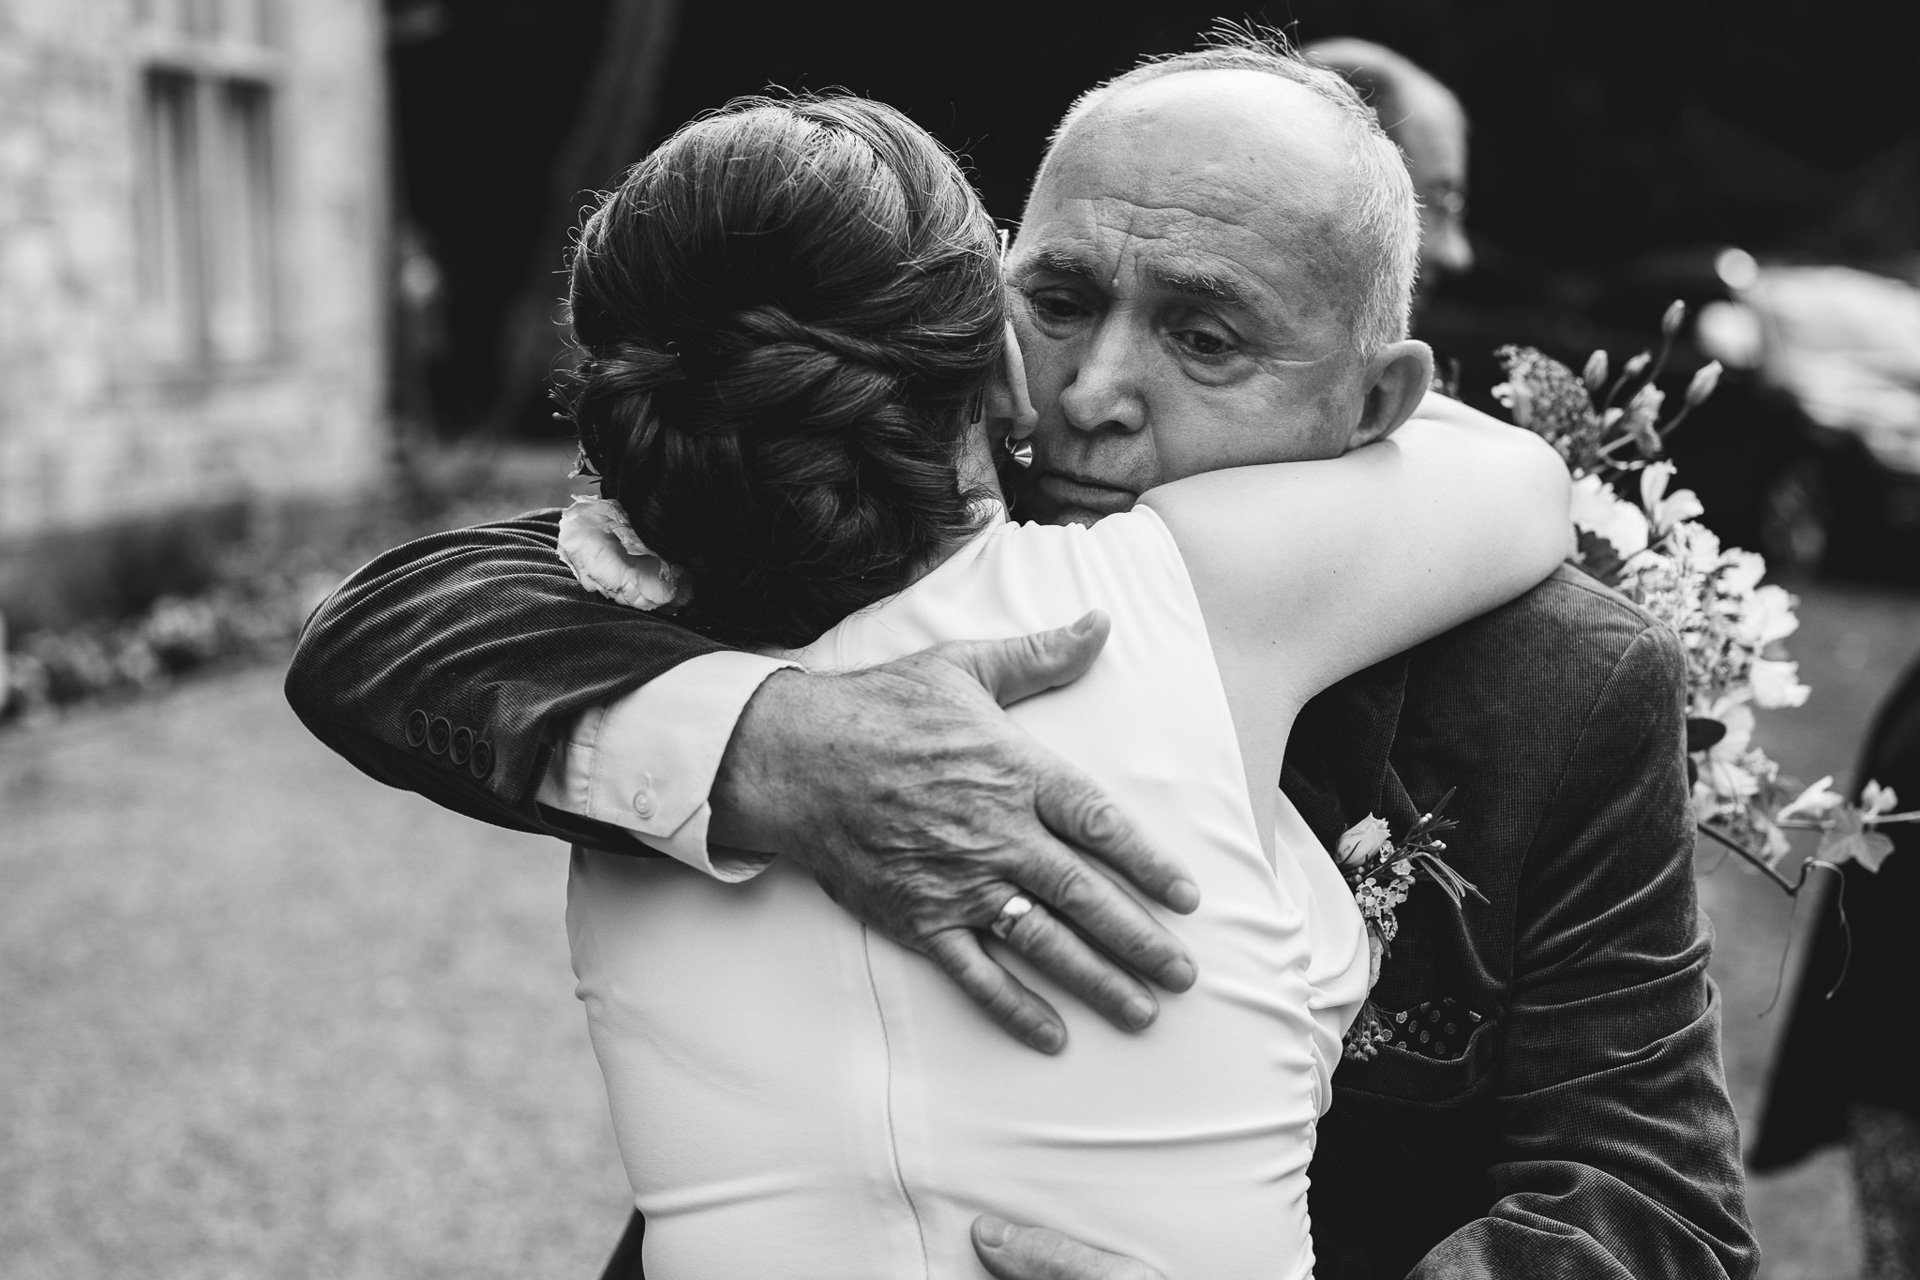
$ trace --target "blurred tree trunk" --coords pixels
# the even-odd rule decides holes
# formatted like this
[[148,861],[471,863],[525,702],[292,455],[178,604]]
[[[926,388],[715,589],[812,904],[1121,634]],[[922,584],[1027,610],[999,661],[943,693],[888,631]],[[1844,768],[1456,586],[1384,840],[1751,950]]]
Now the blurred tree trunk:
[[568,138],[556,157],[550,174],[548,210],[521,288],[501,322],[501,385],[484,431],[495,436],[511,433],[563,356],[562,308],[564,253],[590,193],[613,180],[650,138],[678,15],[679,0],[608,0],[598,55]]

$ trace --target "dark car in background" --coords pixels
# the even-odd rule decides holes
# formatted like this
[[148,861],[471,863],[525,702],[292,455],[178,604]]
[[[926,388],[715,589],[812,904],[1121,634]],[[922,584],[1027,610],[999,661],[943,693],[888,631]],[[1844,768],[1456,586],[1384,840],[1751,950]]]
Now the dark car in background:
[[1538,347],[1578,371],[1595,348],[1608,351],[1615,369],[1637,352],[1658,348],[1660,318],[1675,298],[1687,302],[1687,316],[1660,384],[1674,406],[1695,372],[1711,359],[1725,367],[1717,392],[1668,441],[1681,484],[1697,491],[1706,508],[1705,520],[1726,542],[1761,550],[1777,571],[1920,581],[1920,287],[1894,276],[1832,264],[1762,263],[1738,248],[1711,246],[1645,256],[1600,272],[1551,272],[1486,249],[1473,276],[1450,283],[1424,306],[1417,331],[1434,346],[1442,370],[1457,368],[1461,396],[1496,413],[1489,391],[1504,376],[1494,352],[1506,343]]

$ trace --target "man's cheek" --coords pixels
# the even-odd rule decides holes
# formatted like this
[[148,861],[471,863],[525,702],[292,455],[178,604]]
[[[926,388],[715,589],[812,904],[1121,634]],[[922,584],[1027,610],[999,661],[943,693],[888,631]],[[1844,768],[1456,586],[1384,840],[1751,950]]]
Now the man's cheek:
[[1168,483],[1195,475],[1263,460],[1250,445],[1247,433],[1234,430],[1233,424],[1201,406],[1192,406],[1177,414],[1156,414],[1151,443],[1152,466],[1159,482]]
[[1036,409],[1044,418],[1057,409],[1063,391],[1073,373],[1073,360],[1067,344],[1038,334],[1021,335],[1020,340],[1027,377],[1029,396]]
[[1060,345],[1058,340],[1049,336],[1037,325],[1030,304],[1017,293],[1010,301],[1007,313],[1030,381],[1056,352]]
[[1310,369],[1297,370],[1291,377],[1273,380],[1263,424],[1272,461],[1325,460],[1344,454],[1357,416],[1355,379],[1347,361],[1329,361]]

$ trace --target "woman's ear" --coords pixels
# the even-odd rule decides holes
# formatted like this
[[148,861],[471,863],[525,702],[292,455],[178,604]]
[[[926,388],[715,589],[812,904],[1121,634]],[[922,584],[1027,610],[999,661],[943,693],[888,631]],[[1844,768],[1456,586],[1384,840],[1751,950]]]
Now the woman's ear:
[[1037,425],[1037,413],[1030,399],[1023,359],[1011,320],[1006,323],[1002,361],[998,370],[988,385],[983,416],[989,420],[1006,420],[1009,424],[1008,437],[1015,440],[1024,439],[1032,434]]
[[1413,415],[1432,383],[1434,362],[1433,353],[1426,343],[1415,340],[1404,340],[1384,345],[1370,362],[1366,372],[1367,386],[1359,420],[1346,446],[1351,449],[1386,438]]

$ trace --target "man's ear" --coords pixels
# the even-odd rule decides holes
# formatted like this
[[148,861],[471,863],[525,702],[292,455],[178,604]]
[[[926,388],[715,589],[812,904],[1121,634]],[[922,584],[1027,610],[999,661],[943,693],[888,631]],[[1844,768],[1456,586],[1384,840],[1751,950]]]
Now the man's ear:
[[1346,447],[1352,449],[1386,438],[1413,415],[1432,383],[1434,358],[1430,347],[1424,342],[1408,339],[1384,345],[1369,363],[1364,376],[1366,389],[1361,414]]
[[1007,420],[1010,424],[1008,431],[1012,439],[1024,439],[1032,434],[1037,424],[1037,413],[1030,399],[1023,358],[1011,320],[1006,324],[1003,354],[1000,368],[988,385],[983,416],[990,420]]

